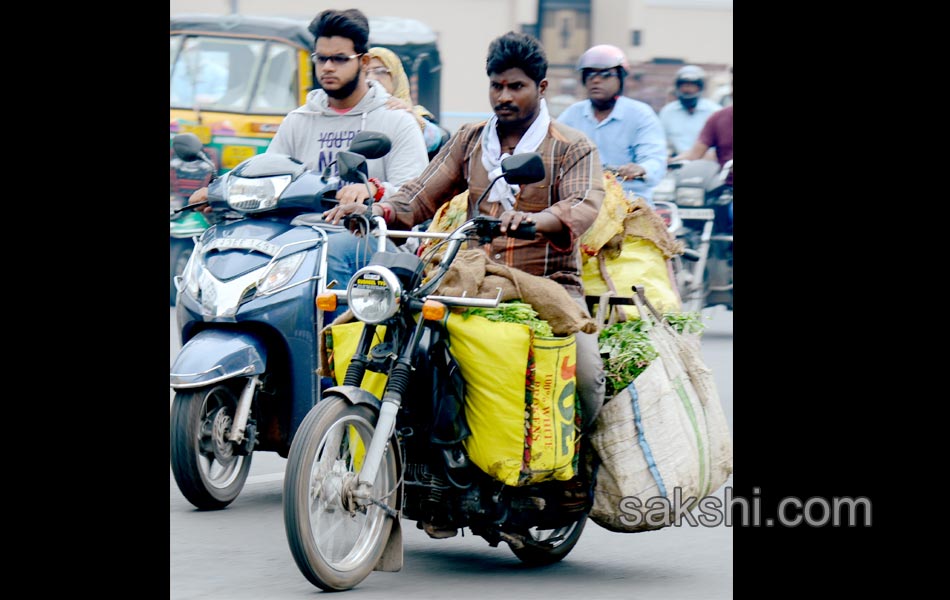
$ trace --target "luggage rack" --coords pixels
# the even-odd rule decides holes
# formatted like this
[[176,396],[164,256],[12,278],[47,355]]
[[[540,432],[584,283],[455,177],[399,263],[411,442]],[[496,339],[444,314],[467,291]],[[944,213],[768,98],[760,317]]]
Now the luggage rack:
[[[637,302],[633,296],[638,296],[640,301],[658,320],[663,318],[646,298],[643,286],[632,286],[631,288],[634,293],[630,296],[618,296],[612,292],[607,292],[599,296],[595,295],[584,295],[588,310],[597,322],[599,328],[617,321],[626,320],[626,315],[622,308],[615,308],[625,306],[636,306]],[[613,319],[615,310],[619,312],[619,319]],[[595,315],[593,307],[597,304],[598,308]]]

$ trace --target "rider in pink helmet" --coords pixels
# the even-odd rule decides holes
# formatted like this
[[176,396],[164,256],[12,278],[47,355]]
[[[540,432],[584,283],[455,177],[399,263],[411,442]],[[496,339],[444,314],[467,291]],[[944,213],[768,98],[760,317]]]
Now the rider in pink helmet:
[[586,79],[592,71],[616,68],[620,69],[619,75],[620,87],[618,96],[623,94],[623,84],[630,70],[630,66],[624,53],[620,48],[607,44],[600,44],[590,48],[580,56],[576,70],[581,72],[582,84],[586,84]]

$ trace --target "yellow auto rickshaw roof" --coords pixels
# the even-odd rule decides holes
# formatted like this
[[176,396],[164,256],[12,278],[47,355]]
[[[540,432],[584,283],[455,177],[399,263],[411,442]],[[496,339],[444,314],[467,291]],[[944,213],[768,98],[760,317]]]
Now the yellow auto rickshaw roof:
[[256,17],[240,15],[209,15],[190,14],[171,16],[170,21],[170,33],[199,33],[231,37],[257,37],[282,40],[309,51],[314,47],[314,38],[307,28],[310,22],[278,17]]

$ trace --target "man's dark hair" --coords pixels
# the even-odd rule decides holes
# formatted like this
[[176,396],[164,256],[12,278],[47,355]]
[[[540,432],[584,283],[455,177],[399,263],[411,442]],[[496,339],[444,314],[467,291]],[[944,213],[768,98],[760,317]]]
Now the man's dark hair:
[[361,54],[368,51],[367,45],[369,34],[369,23],[367,17],[358,9],[337,10],[329,9],[317,15],[309,24],[308,28],[315,38],[340,36],[352,40],[356,52]]
[[486,68],[487,74],[499,73],[512,68],[521,68],[537,85],[545,78],[548,64],[545,52],[539,40],[531,35],[511,31],[492,41],[489,47]]

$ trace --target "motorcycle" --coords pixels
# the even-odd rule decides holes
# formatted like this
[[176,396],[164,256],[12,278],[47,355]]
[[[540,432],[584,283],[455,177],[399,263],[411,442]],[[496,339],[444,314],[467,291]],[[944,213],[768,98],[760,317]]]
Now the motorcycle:
[[[728,161],[721,169],[715,161],[698,160],[667,165],[671,169],[677,169],[675,180],[675,194],[676,214],[682,224],[673,233],[687,245],[683,256],[674,258],[674,266],[684,311],[698,312],[707,307],[722,305],[733,311],[733,236],[732,217],[733,187],[724,183],[732,168],[732,160]],[[691,261],[693,265],[686,265],[683,260]]]
[[194,248],[194,237],[201,234],[208,227],[208,223],[202,214],[195,212],[176,212],[186,205],[193,192],[210,184],[217,170],[215,163],[203,150],[203,145],[198,137],[192,133],[183,133],[175,136],[172,143],[172,156],[170,160],[170,305],[174,306],[176,302],[177,290],[174,283],[176,278],[182,274]]
[[[287,463],[283,495],[284,524],[290,548],[298,568],[311,583],[327,592],[354,588],[374,570],[400,571],[403,561],[401,518],[413,520],[433,538],[452,537],[464,526],[494,547],[504,540],[519,559],[531,565],[551,564],[564,558],[578,542],[590,509],[587,492],[570,504],[564,502],[565,484],[586,484],[577,474],[568,481],[543,481],[521,486],[507,486],[475,466],[462,441],[468,435],[463,404],[466,385],[457,362],[448,351],[447,307],[497,307],[501,299],[439,296],[433,295],[466,240],[487,243],[500,235],[500,220],[479,215],[449,233],[386,230],[385,220],[374,216],[369,224],[380,237],[441,237],[445,249],[437,266],[427,273],[425,260],[412,253],[379,252],[349,280],[346,290],[329,290],[317,300],[328,311],[345,302],[362,329],[341,385],[326,389],[321,402],[311,409],[294,438]],[[538,153],[521,153],[502,160],[502,177],[514,185],[543,180],[545,169]],[[362,377],[376,372],[387,375],[384,391],[377,398]],[[506,235],[534,239],[534,225],[523,224]],[[377,325],[385,325],[385,334],[377,333]]]
[[[333,205],[340,182],[366,182],[365,158],[379,158],[390,150],[390,140],[380,133],[364,131],[355,135],[349,149],[337,154],[339,176],[305,170],[303,164],[288,155],[266,153],[250,157],[214,181],[208,188],[208,200],[178,209],[182,212],[210,204],[212,225],[195,241],[193,252],[175,286],[180,289],[176,311],[182,346],[170,370],[170,384],[175,393],[171,408],[170,441],[172,471],[181,493],[200,510],[223,509],[239,495],[248,474],[254,451],[274,451],[286,458],[295,430],[319,397],[317,335],[323,324],[323,312],[316,308],[314,298],[326,288],[328,232],[342,231],[342,227],[322,222],[322,211]],[[361,169],[348,168],[359,161]]]

